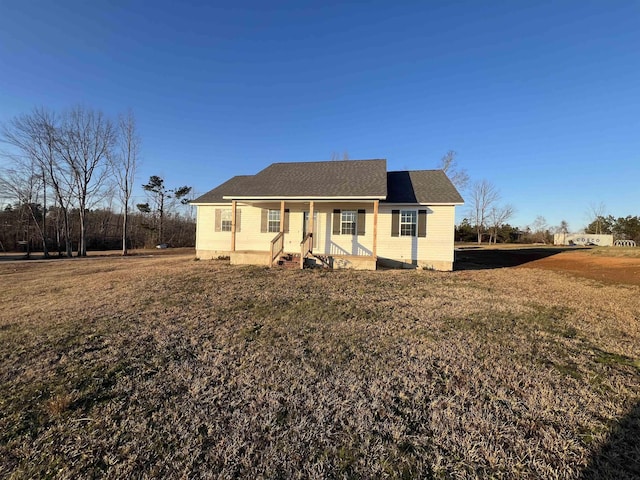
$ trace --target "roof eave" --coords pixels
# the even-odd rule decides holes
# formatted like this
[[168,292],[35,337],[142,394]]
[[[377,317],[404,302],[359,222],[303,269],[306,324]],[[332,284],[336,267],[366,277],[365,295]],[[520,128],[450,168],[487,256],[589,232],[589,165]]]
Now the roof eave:
[[347,200],[351,201],[358,200],[385,200],[387,196],[318,196],[232,196],[223,196],[223,199],[228,200],[243,200],[262,201],[266,200],[270,201],[277,200],[288,200],[292,201],[319,200],[334,201]]
[[464,202],[400,202],[388,201],[384,203],[398,205],[411,205],[432,206],[457,206],[464,205]]

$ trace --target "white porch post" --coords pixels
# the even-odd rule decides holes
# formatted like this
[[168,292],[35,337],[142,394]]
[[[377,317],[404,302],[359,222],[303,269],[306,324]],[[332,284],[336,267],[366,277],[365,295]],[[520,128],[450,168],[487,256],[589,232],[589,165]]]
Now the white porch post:
[[280,233],[283,233],[284,231],[285,210],[285,204],[284,200],[282,200],[280,206]]
[[374,258],[377,257],[377,240],[378,220],[378,216],[379,200],[375,200],[374,203],[374,208],[373,231],[373,238],[372,255]]
[[[314,226],[314,201],[310,201],[309,208],[309,219],[308,224],[309,222],[308,229],[308,233],[311,233],[313,238]],[[313,247],[313,240],[311,244]]]
[[232,222],[231,229],[231,251],[235,253],[236,245],[236,211],[237,201],[233,200],[232,201],[232,212],[231,224]]

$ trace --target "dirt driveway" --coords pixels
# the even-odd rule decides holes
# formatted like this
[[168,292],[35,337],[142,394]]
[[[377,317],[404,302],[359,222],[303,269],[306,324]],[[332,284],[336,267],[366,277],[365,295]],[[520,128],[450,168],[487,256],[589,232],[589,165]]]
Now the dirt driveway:
[[522,268],[537,268],[568,272],[580,276],[612,283],[623,283],[640,285],[640,258],[612,257],[603,257],[577,251],[565,252],[543,258],[521,265]]
[[475,270],[510,267],[523,268],[535,268],[566,272],[582,277],[598,280],[610,283],[620,283],[640,285],[640,258],[626,257],[611,257],[595,255],[587,250],[577,250],[573,248],[553,248],[547,247],[535,248],[467,248],[459,249],[456,253],[456,270]]

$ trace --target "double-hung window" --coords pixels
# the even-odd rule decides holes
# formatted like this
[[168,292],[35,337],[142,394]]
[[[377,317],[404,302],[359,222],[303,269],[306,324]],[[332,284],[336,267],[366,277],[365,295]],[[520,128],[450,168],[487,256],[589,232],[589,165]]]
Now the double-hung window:
[[427,237],[427,209],[420,209],[418,210],[391,210],[391,237]]
[[[233,228],[232,215],[232,209],[226,208],[219,209],[215,209],[215,214],[214,221],[215,225],[214,230],[216,232],[232,232]],[[235,215],[235,231],[240,232],[241,209],[237,208]]]
[[414,210],[400,210],[400,236],[416,236],[417,220],[417,212]]
[[232,230],[232,213],[231,209],[224,209],[222,210],[221,211],[221,219],[220,228],[222,232],[231,232]]
[[268,215],[267,232],[280,232],[280,210],[268,210]]
[[357,212],[354,210],[342,210],[341,215],[341,234],[348,235],[356,235],[356,226]]

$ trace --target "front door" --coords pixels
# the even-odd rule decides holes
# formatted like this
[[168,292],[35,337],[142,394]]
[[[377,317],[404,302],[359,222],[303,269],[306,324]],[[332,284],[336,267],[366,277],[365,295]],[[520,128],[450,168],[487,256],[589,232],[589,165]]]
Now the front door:
[[[314,228],[313,237],[313,248],[315,249],[317,248],[318,238],[317,231],[318,233],[318,212],[314,210],[313,221],[313,230]],[[309,230],[309,211],[304,211],[303,214],[304,216],[302,242],[307,234]]]

